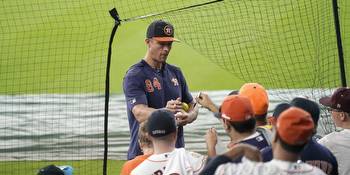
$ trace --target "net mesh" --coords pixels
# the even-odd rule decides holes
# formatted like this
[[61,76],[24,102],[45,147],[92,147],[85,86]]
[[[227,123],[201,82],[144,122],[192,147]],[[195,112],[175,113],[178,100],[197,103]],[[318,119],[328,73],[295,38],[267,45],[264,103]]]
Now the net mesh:
[[104,84],[108,43],[111,25],[111,21],[108,12],[108,4],[103,4],[93,1],[62,1],[32,0],[28,1],[16,0],[14,1],[0,1],[0,8],[0,105],[0,117],[2,121],[0,125],[0,174],[14,175],[25,174],[36,174],[39,169],[50,164],[63,165],[71,165],[75,170],[75,174],[102,174],[103,144],[104,98]]
[[[208,58],[213,62],[246,82],[258,82],[269,89],[273,89],[273,95],[287,101],[296,96],[304,96],[316,101],[322,96],[331,94],[335,87],[340,86],[339,66],[333,15],[331,0],[226,0],[222,1],[198,0],[176,0],[172,1],[156,0],[148,1],[144,0],[96,1],[82,1],[15,0],[0,2],[0,116],[3,121],[0,125],[0,174],[30,174],[21,170],[31,170],[34,175],[38,169],[49,164],[68,164],[77,168],[74,174],[101,174],[103,154],[103,137],[104,83],[108,43],[112,20],[107,12],[115,5],[122,19],[139,20],[149,23],[156,19],[164,19],[174,24],[177,38]],[[350,27],[350,3],[346,0],[338,0],[346,68],[346,75],[350,75],[349,47],[350,43],[349,33]],[[320,132],[327,133],[335,129],[328,115],[324,112],[321,119]],[[127,28],[128,22],[122,22]]]
[[[174,24],[177,37],[213,62],[246,82],[258,82],[269,89],[274,89],[270,95],[278,96],[282,100],[288,101],[297,96],[306,97],[317,102],[320,97],[331,94],[335,88],[341,86],[340,73],[332,1],[322,0],[273,1],[267,0],[251,0],[247,1],[231,0],[225,1],[185,1],[181,3],[158,1],[151,4],[143,4],[143,0],[137,4],[143,6],[142,15],[135,13],[129,8],[133,6],[128,2],[121,3],[119,7],[122,18],[127,19],[137,16],[147,16],[144,20],[148,22],[157,19],[164,19]],[[343,43],[346,68],[350,63],[347,58],[349,37],[345,36],[349,25],[349,2],[342,0],[338,2],[343,38]],[[322,108],[319,131],[321,135],[328,133],[336,129],[325,108]],[[153,8],[157,3],[163,9]],[[192,8],[187,8],[195,4],[199,5]]]

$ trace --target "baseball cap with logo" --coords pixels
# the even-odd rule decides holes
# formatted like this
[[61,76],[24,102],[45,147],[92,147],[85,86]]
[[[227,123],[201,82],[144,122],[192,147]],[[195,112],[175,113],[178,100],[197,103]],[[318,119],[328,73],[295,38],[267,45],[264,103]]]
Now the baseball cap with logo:
[[246,97],[238,95],[231,95],[226,97],[225,97],[223,102],[221,106],[221,117],[228,120],[232,122],[240,122],[248,120],[254,117],[254,113],[251,104],[250,100]]
[[277,127],[277,132],[281,140],[288,144],[298,146],[302,145],[308,142],[311,137],[313,133],[314,128],[314,124],[312,119],[309,113],[299,108],[295,107],[290,107],[290,108],[281,113],[277,120],[276,129]]
[[165,136],[174,132],[176,132],[176,126],[175,117],[173,113],[167,110],[157,110],[153,112],[152,112],[150,116],[147,121],[146,125],[146,129],[147,129],[149,135],[153,137],[160,137]]
[[62,170],[58,167],[54,165],[50,165],[48,166],[47,166],[39,170],[40,171],[36,174],[39,175],[64,175],[64,171]]
[[180,41],[175,38],[174,37],[174,29],[173,25],[165,21],[161,20],[155,20],[148,26],[147,33],[146,37],[149,39],[154,39],[160,42],[165,42],[176,41]]
[[241,87],[239,91],[239,95],[245,96],[251,100],[252,105],[255,116],[256,117],[266,115],[268,111],[268,107],[269,103],[268,94],[264,87],[261,85],[257,83],[246,83]]
[[318,101],[322,104],[331,108],[339,110],[345,112],[350,113],[350,88],[348,87],[341,87],[336,90],[331,97],[323,97]]

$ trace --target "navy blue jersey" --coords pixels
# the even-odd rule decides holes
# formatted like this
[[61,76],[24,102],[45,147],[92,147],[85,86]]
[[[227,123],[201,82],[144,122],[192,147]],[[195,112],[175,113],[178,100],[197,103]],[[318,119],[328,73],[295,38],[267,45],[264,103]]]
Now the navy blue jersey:
[[[324,171],[326,174],[331,175],[338,175],[338,166],[337,161],[333,154],[325,147],[321,145],[313,138],[305,147],[301,154],[300,158],[302,161],[317,167]],[[273,159],[273,154],[272,149],[273,148],[269,147],[262,150],[262,155],[264,163]]]
[[273,154],[272,147],[270,146],[268,147],[267,147],[262,150],[261,151],[262,158],[263,162],[267,162],[272,160],[273,158]]
[[269,146],[269,142],[268,142],[267,138],[264,137],[261,133],[257,132],[256,133],[241,141],[238,143],[243,143],[251,145],[256,147],[260,150],[261,150]]
[[[161,70],[157,70],[148,65],[146,61],[142,60],[140,62],[130,67],[124,78],[123,87],[127,105],[127,112],[131,137],[127,158],[130,160],[142,153],[138,141],[138,131],[139,125],[132,111],[133,107],[138,104],[144,104],[149,107],[157,109],[166,107],[167,101],[176,100],[179,96],[182,102],[190,103],[194,100],[188,89],[184,76],[179,68],[169,64],[165,63]],[[178,132],[176,146],[177,148],[184,147],[183,126],[178,127]]]
[[[269,146],[269,144],[267,140],[263,135],[258,132],[256,132],[256,133],[250,136],[239,142],[240,143],[248,144],[253,146],[257,147],[260,151]],[[239,157],[239,158],[232,160],[232,162],[237,163],[241,162],[242,158],[243,157]]]

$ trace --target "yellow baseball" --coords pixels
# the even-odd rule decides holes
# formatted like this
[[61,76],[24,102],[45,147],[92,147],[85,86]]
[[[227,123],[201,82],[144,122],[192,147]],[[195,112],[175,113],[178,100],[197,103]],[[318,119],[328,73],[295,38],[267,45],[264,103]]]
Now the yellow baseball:
[[189,111],[189,105],[187,103],[183,102],[182,103],[182,109],[187,112]]

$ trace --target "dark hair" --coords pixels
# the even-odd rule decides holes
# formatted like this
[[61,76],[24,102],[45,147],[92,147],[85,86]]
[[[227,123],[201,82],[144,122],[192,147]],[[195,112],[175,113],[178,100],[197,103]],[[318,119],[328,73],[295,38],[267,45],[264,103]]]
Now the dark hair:
[[239,133],[243,133],[250,132],[254,131],[256,124],[256,122],[254,118],[250,118],[249,120],[241,122],[230,122],[231,126]]
[[316,128],[319,120],[320,110],[320,109],[317,103],[308,99],[297,97],[298,98],[294,98],[291,102],[291,105],[302,109],[309,113],[311,113],[310,114],[315,125]]
[[238,90],[234,90],[230,92],[227,96],[234,95],[238,95],[239,93],[239,91]]
[[256,121],[262,122],[266,122],[267,113],[260,115],[255,115],[255,117]]
[[277,133],[277,138],[283,149],[284,149],[289,152],[293,153],[298,154],[302,152],[305,146],[308,142],[304,144],[300,145],[291,145],[282,140],[278,134]]
[[156,140],[162,141],[165,142],[170,142],[174,141],[174,133],[176,136],[177,132],[174,132],[167,135],[153,138]]

